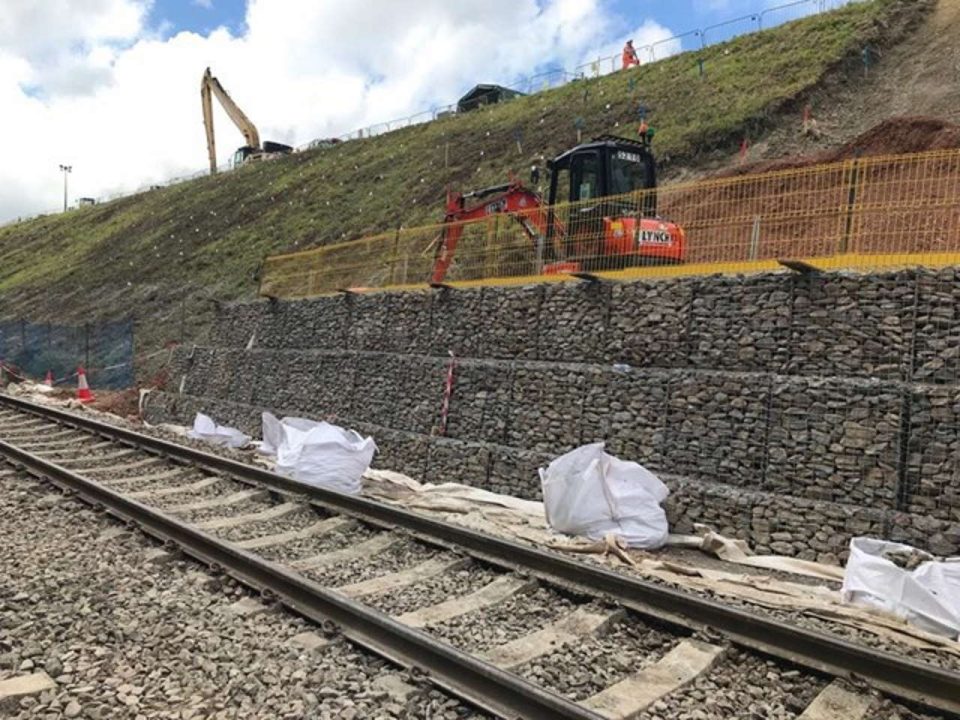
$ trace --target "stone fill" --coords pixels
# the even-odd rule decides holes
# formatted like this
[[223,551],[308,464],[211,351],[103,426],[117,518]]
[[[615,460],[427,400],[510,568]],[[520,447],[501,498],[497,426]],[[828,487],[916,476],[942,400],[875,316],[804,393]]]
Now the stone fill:
[[[630,283],[552,283],[530,286],[341,295],[294,302],[261,302],[224,307],[209,346],[183,349],[176,354],[175,392],[151,394],[147,410],[151,419],[188,421],[197,410],[258,435],[261,410],[333,420],[374,436],[381,451],[374,463],[432,482],[457,481],[529,498],[539,498],[538,466],[582,443],[604,440],[613,454],[640,462],[662,475],[673,490],[668,507],[674,529],[683,533],[698,521],[749,541],[758,549],[809,558],[842,559],[850,537],[862,533],[906,541],[940,553],[960,553],[960,278],[957,271],[908,271],[868,275],[838,274],[692,278]],[[444,386],[451,351],[458,358],[445,436],[439,437]]]

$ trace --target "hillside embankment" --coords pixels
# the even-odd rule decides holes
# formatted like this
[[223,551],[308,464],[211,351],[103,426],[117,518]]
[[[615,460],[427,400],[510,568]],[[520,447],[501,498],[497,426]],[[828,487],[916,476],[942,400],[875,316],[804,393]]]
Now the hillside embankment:
[[[446,187],[472,188],[502,181],[509,169],[523,174],[529,166],[576,143],[575,119],[584,118],[586,136],[610,132],[632,135],[639,102],[647,106],[657,131],[656,144],[666,179],[722,170],[736,163],[736,150],[744,135],[752,138],[751,159],[794,149],[802,106],[813,101],[822,135],[801,151],[825,151],[850,138],[847,125],[833,124],[830,113],[854,102],[861,86],[880,94],[877,84],[907,67],[888,63],[888,58],[926,56],[930,38],[952,29],[954,0],[876,0],[847,7],[624,72],[578,82],[500,105],[332,148],[315,150],[83,209],[0,228],[0,316],[68,324],[133,314],[137,319],[139,349],[147,351],[169,341],[198,339],[209,329],[216,302],[251,297],[256,293],[255,271],[266,254],[343,240],[393,228],[437,221]],[[880,51],[870,82],[862,83],[861,49],[867,44]],[[941,92],[933,109],[950,106],[954,96]],[[950,53],[941,43],[928,52]],[[698,74],[699,59],[704,60],[705,76]]]

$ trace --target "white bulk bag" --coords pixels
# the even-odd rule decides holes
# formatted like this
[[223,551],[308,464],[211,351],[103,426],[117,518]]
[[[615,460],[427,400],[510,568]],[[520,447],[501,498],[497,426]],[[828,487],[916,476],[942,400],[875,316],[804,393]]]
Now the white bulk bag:
[[263,451],[277,456],[276,471],[303,483],[327,488],[350,494],[358,494],[362,486],[362,477],[368,468],[377,449],[373,439],[329,423],[291,417],[286,417],[279,421],[271,413],[263,413]]
[[889,553],[910,553],[915,550],[911,546],[867,537],[856,537],[851,540],[849,558],[846,565],[842,590],[844,602],[876,608],[891,613],[924,630],[956,639],[960,633],[960,558],[952,558],[945,561],[933,559],[921,563],[912,570],[904,569],[885,557]]
[[251,438],[235,428],[219,425],[210,417],[198,412],[195,417],[193,428],[186,433],[188,437],[205,441],[212,444],[236,448],[244,447],[249,443]]
[[623,461],[606,453],[602,442],[583,446],[553,460],[540,474],[546,518],[551,528],[558,532],[599,540],[611,533],[623,539],[628,546],[648,549],[660,547],[665,544],[668,534],[666,514],[660,504],[669,494],[668,488],[652,473],[636,462]]

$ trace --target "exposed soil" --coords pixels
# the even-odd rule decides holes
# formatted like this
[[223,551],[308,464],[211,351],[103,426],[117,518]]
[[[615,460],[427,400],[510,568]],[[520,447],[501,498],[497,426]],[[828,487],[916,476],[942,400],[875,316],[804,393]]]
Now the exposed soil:
[[[737,174],[798,166],[800,156],[808,163],[827,162],[850,157],[858,150],[865,156],[960,147],[957,125],[960,121],[960,41],[960,0],[937,0],[931,13],[923,14],[928,0],[918,0],[915,10],[905,12],[884,31],[894,33],[896,21],[913,28],[904,41],[873,45],[872,65],[865,73],[861,57],[851,59],[811,92],[800,94],[780,112],[765,131],[746,133],[750,144],[748,163],[741,167],[734,147],[723,159],[689,165],[671,174],[678,179],[692,179],[716,172]],[[809,107],[818,132],[804,133],[803,108]]]
[[748,163],[717,173],[717,177],[737,176],[805,167],[863,157],[915,153],[927,151],[956,149],[960,148],[960,125],[939,118],[923,116],[890,117],[839,146],[809,155],[791,155],[779,158]]

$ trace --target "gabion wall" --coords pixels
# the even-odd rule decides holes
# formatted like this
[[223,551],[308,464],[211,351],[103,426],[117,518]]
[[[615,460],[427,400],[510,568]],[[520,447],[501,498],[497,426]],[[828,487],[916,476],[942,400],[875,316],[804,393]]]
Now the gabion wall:
[[[673,488],[668,512],[676,532],[702,521],[749,541],[759,550],[829,560],[842,559],[850,536],[861,533],[903,540],[944,554],[960,552],[960,310],[960,279],[952,272],[907,271],[871,276],[777,274],[617,284],[563,283],[523,287],[335,296],[306,301],[236,305],[223,310],[211,346],[178,351],[182,393],[152,394],[148,409],[151,419],[188,421],[199,410],[258,435],[261,410],[335,420],[375,436],[381,451],[375,463],[432,482],[458,481],[525,497],[539,498],[538,466],[582,443],[605,439],[611,452],[656,470]],[[455,381],[444,438],[439,436],[441,406],[450,353],[456,356]]]

